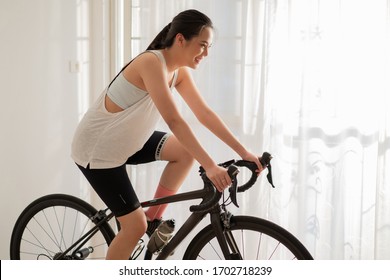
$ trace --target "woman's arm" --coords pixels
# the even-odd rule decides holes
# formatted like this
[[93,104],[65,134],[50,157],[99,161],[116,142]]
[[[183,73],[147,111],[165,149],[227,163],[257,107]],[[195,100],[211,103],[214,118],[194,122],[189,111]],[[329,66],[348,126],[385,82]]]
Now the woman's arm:
[[206,103],[200,94],[194,82],[188,69],[186,68],[181,68],[178,82],[176,87],[182,97],[194,113],[198,120],[214,134],[235,151],[243,159],[255,162],[258,166],[260,172],[262,168],[257,156],[254,155],[247,150],[236,138],[221,119]]
[[189,126],[182,117],[177,108],[171,92],[168,86],[168,81],[167,74],[163,69],[162,64],[154,54],[144,54],[137,64],[137,69],[147,91],[150,95],[155,105],[166,123],[172,132],[176,137],[195,159],[205,168],[207,176],[213,183],[219,191],[221,191],[231,184],[231,180],[225,169],[218,166],[203,148],[197,139]]

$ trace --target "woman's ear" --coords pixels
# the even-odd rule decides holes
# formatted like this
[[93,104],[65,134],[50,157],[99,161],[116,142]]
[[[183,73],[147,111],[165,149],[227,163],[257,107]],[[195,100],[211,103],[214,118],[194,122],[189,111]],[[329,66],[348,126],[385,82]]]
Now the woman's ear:
[[184,36],[180,33],[178,33],[175,38],[176,45],[177,44],[179,45],[177,46],[183,47],[186,40],[185,40]]

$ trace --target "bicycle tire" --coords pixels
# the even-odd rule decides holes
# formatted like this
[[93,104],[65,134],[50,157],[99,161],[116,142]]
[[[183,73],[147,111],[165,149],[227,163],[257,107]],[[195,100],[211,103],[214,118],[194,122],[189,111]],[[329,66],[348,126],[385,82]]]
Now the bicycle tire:
[[[52,260],[57,258],[84,234],[96,225],[97,221],[91,219],[98,211],[92,206],[79,198],[63,194],[50,194],[42,197],[34,201],[21,213],[16,222],[11,236],[10,251],[10,256],[11,260],[22,260],[27,259],[42,260]],[[76,255],[74,249],[60,259],[84,259],[86,254],[88,259],[95,259],[104,258],[106,254],[106,249],[111,242],[115,235],[110,225],[106,222],[102,222],[100,226],[96,228],[97,232],[88,237],[88,242],[79,249],[84,249],[84,251],[77,250]],[[82,254],[87,249],[90,250],[88,253]]]
[[[300,241],[285,229],[269,221],[259,218],[248,216],[233,216],[230,221],[230,229],[225,231],[232,232],[239,249],[242,259],[254,259],[269,260],[280,259],[287,260],[291,259],[304,260],[312,260],[313,258],[309,252]],[[223,255],[211,225],[208,225],[195,236],[188,246],[182,259],[196,260],[194,259],[205,259],[209,260],[224,259]]]

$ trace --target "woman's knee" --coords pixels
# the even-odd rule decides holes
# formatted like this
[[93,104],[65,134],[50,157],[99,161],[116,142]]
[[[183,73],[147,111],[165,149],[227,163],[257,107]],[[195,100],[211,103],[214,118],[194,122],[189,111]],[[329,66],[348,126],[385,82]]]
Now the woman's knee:
[[130,235],[140,237],[146,232],[147,228],[147,222],[145,214],[141,207],[126,215],[117,218],[120,224],[121,229],[124,233],[128,233]]

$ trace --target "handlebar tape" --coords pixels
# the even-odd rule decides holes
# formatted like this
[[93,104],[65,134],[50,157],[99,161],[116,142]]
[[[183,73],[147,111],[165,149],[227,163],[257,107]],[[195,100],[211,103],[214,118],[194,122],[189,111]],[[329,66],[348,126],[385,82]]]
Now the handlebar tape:
[[[208,191],[212,192],[211,198],[207,201],[200,203],[202,204],[190,206],[190,211],[193,212],[207,212],[218,203],[222,195],[222,193],[216,190],[209,178],[207,177],[205,173],[203,173],[202,176],[203,182],[204,180],[205,187]],[[237,167],[233,165],[230,165],[227,171],[232,180],[235,180],[235,178],[238,173],[239,172]]]

